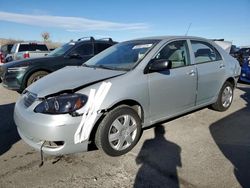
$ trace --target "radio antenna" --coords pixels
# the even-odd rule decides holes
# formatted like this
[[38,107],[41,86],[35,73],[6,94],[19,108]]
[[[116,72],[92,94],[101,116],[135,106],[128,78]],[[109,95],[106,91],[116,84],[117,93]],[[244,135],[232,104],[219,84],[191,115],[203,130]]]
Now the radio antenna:
[[190,23],[187,30],[185,34],[186,37],[187,35],[192,24],[193,23]]

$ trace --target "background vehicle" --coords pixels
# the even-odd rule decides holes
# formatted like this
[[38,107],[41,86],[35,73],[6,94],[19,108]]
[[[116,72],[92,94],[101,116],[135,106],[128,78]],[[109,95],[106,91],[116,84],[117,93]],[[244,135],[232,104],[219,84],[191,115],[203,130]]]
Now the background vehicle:
[[0,50],[0,64],[4,63],[4,56],[2,52]]
[[0,63],[5,63],[5,59],[8,54],[10,54],[11,50],[13,46],[13,44],[4,44],[6,45],[2,45],[0,51]]
[[242,47],[244,48],[240,48],[238,52],[239,53],[241,53],[245,59],[246,56],[247,57],[249,57],[250,55],[250,47]]
[[[19,61],[12,62],[8,63],[1,67],[0,72],[0,78],[2,76],[3,86],[9,89],[14,90],[21,92],[28,86],[42,77],[50,73],[66,66],[76,66],[80,65],[91,58],[95,55],[116,43],[111,38],[107,39],[102,39],[96,40],[92,37],[82,38],[77,41],[68,43],[54,50],[45,57],[26,59]],[[70,75],[64,75],[67,76],[72,76]]]
[[50,52],[46,45],[47,44],[39,43],[18,43],[14,44],[9,55],[7,55],[5,61],[8,62],[16,60],[19,60],[27,58],[31,58],[42,57],[46,55]]
[[[90,143],[95,143],[99,149],[112,156],[118,156],[126,153],[132,149],[138,141],[143,127],[147,127],[154,124],[205,106],[210,105],[217,111],[224,111],[229,108],[233,100],[233,94],[240,72],[240,66],[236,59],[231,56],[212,41],[201,38],[185,36],[158,37],[146,38],[123,42],[113,46],[94,57],[81,66],[67,67],[51,74],[39,80],[27,88],[15,106],[14,118],[19,134],[24,141],[36,149],[52,155],[58,155],[83,151],[87,151]],[[53,147],[49,144],[53,142]]]
[[242,66],[245,61],[247,61],[250,56],[250,48],[248,47],[245,47],[241,48],[236,52],[234,56],[239,62],[241,66]]
[[242,65],[241,72],[240,80],[244,82],[250,83],[250,57],[247,59],[246,57]]
[[232,45],[230,51],[230,55],[236,58],[238,57],[236,56],[238,51],[239,51],[240,48],[238,47],[235,46],[237,45]]

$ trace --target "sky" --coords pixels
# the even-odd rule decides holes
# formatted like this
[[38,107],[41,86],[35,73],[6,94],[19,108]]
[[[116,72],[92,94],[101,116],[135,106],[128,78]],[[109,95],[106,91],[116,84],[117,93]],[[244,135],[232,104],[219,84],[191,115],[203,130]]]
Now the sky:
[[143,37],[169,35],[185,35],[186,33],[191,36],[196,36],[215,39],[222,38],[228,41],[232,41],[234,45],[241,46],[250,45],[250,0],[240,0],[236,1],[230,0],[146,0],[108,0],[104,1],[98,0],[44,0],[40,1],[32,0],[5,0],[0,3],[0,38],[8,38],[24,40],[42,40],[41,32],[49,32],[52,41],[64,43],[72,39],[75,40],[81,37],[88,36],[93,36],[97,38],[111,37],[117,41],[123,41]]

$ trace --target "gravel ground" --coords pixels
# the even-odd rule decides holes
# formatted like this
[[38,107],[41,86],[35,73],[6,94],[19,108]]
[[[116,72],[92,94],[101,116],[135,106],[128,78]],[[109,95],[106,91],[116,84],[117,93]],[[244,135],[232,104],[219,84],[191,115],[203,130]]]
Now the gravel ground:
[[39,169],[40,158],[40,154],[23,142],[18,135],[13,119],[13,112],[14,104],[18,97],[16,92],[6,90],[0,86],[0,188],[16,187],[20,188],[25,187],[117,187],[216,187],[224,188],[233,187],[250,187],[250,85],[238,84],[238,88],[235,91],[234,101],[230,109],[225,112],[216,112],[208,108],[205,108],[145,130],[137,146],[130,152],[123,156],[114,158],[105,155],[98,150],[94,151],[64,156],[60,159],[50,156],[46,156],[45,164]]

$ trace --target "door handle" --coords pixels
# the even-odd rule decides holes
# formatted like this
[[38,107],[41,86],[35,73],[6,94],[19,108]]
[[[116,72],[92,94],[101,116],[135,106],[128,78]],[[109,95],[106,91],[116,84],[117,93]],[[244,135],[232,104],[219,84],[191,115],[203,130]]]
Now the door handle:
[[226,66],[224,64],[220,64],[219,68],[224,68]]
[[194,70],[190,70],[192,71],[188,72],[188,75],[193,76],[195,75],[195,71]]

